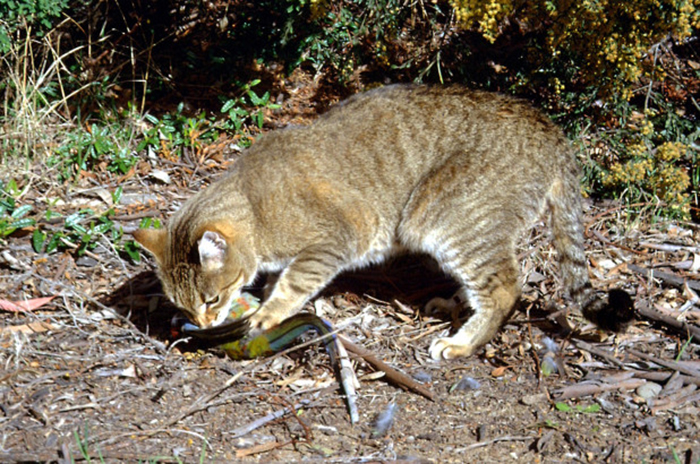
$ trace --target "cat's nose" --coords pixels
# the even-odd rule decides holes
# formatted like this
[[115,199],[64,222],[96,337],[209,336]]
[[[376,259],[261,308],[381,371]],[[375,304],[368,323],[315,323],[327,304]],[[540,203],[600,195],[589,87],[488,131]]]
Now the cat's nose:
[[212,312],[206,312],[201,314],[195,315],[193,321],[198,327],[203,328],[207,328],[213,325],[216,320],[216,315]]

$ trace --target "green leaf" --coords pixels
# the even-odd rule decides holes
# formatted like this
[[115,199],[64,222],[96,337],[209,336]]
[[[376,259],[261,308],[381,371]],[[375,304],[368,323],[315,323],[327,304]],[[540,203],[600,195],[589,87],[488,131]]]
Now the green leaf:
[[110,230],[113,226],[113,224],[111,221],[109,222],[97,225],[92,228],[92,234],[103,234]]
[[584,406],[580,405],[575,406],[579,412],[586,413],[595,413],[599,412],[601,408],[599,404],[595,403],[584,407]]
[[80,224],[84,218],[88,215],[92,215],[95,213],[90,209],[84,209],[70,215],[65,219],[65,227],[84,233],[87,230],[82,226]]
[[57,249],[61,239],[63,235],[62,233],[57,233],[52,236],[48,243],[46,247],[46,253],[50,253],[56,250]]
[[122,186],[120,186],[115,190],[117,191],[113,192],[111,196],[112,196],[113,204],[116,205],[119,203],[122,197],[123,190]]
[[11,179],[8,183],[6,187],[4,189],[7,193],[13,197],[17,196],[19,194],[19,190],[16,182],[15,179]]
[[47,210],[45,214],[45,216],[46,220],[50,220],[54,218],[60,217],[62,216],[61,213],[56,212],[49,210]]
[[34,230],[32,237],[32,244],[33,248],[37,253],[41,253],[46,239],[46,234],[38,228]]
[[25,218],[17,220],[10,224],[10,227],[14,229],[15,230],[33,226],[35,224],[35,220],[30,218]]
[[558,428],[558,424],[554,421],[549,419],[546,419],[544,423],[544,426],[551,429],[556,429]]
[[236,100],[231,99],[231,100],[226,101],[222,107],[221,110],[222,113],[227,113],[233,108],[236,103]]
[[24,205],[20,207],[16,209],[15,209],[11,216],[14,219],[18,219],[22,217],[28,213],[32,209],[32,205]]
[[261,106],[265,104],[265,100],[264,99],[259,97],[255,92],[249,90],[248,95],[252,104],[256,106]]
[[556,402],[558,403],[555,403],[555,408],[560,411],[565,412],[569,412],[573,409],[570,406],[565,403],[560,402]]
[[141,259],[140,250],[139,245],[133,239],[124,243],[124,250],[127,254],[135,263],[139,263]]

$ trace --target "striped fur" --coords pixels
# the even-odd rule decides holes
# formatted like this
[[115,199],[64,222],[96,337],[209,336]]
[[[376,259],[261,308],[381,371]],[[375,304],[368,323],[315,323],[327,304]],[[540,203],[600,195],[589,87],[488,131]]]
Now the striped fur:
[[166,294],[196,323],[205,326],[220,322],[222,313],[243,285],[250,283],[259,271],[281,271],[280,278],[259,311],[250,318],[254,327],[267,329],[294,313],[341,271],[379,262],[397,251],[429,252],[460,283],[473,315],[454,336],[435,340],[430,351],[435,359],[469,355],[491,338],[513,310],[520,293],[515,247],[520,237],[543,215],[549,216],[564,283],[587,317],[614,329],[617,325],[601,322],[609,316],[625,319],[629,307],[614,313],[605,296],[592,291],[583,248],[578,167],[566,137],[544,115],[523,102],[503,96],[453,87],[391,86],[360,94],[338,105],[310,126],[270,132],[246,152],[223,179],[191,198],[173,218],[165,231],[141,231],[135,236],[156,258]]

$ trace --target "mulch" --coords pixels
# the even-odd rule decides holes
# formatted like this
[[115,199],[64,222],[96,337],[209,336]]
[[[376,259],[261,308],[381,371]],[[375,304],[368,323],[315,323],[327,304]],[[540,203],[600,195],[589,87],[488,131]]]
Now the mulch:
[[[359,424],[351,425],[343,395],[323,348],[315,343],[268,358],[234,363],[216,348],[172,336],[170,321],[177,311],[163,296],[149,258],[135,264],[103,237],[91,251],[79,256],[70,245],[48,255],[32,251],[30,229],[7,237],[0,250],[0,462],[222,462],[243,461],[284,462],[321,460],[335,462],[500,462],[511,459],[532,462],[699,462],[700,338],[700,229],[697,224],[657,219],[653,204],[631,216],[619,202],[589,202],[586,206],[587,249],[594,285],[599,289],[622,288],[634,296],[636,318],[623,334],[603,333],[584,320],[559,293],[555,255],[542,225],[524,238],[520,251],[524,290],[521,307],[494,340],[470,358],[438,363],[428,357],[430,340],[460,323],[453,315],[427,315],[421,310],[432,296],[449,297],[456,287],[427,257],[400,257],[383,266],[340,276],[307,309],[331,320],[356,350],[350,352],[358,380]],[[114,207],[113,220],[128,238],[144,217],[166,218],[189,196],[225,170],[239,153],[234,140],[223,140],[203,152],[186,154],[179,160],[149,159],[121,178],[97,172],[61,189],[50,183],[55,174],[43,166],[33,166],[26,176],[37,188],[28,189],[20,200],[43,212],[48,201],[63,217],[89,206],[96,216]],[[397,370],[434,396],[432,400],[390,377],[372,358]],[[42,230],[61,229],[61,217],[37,221]],[[109,194],[118,184],[123,190],[122,202],[114,206]],[[262,279],[249,291],[261,293]]]

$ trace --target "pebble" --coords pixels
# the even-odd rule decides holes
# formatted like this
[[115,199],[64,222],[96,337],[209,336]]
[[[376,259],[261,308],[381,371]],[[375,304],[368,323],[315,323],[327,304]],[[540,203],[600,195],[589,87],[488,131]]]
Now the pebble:
[[521,402],[526,405],[543,404],[547,402],[547,396],[543,393],[539,393],[537,394],[527,395],[521,398]]
[[682,428],[678,416],[673,416],[670,421],[674,431],[680,431]]
[[647,400],[656,397],[662,391],[662,386],[656,383],[652,382],[646,382],[637,388],[636,391],[637,395],[645,400]]
[[418,371],[413,374],[413,378],[419,382],[424,383],[429,383],[433,380],[430,374],[424,371]]
[[75,262],[76,266],[87,267],[94,267],[98,265],[98,261],[93,258],[86,256],[80,256]]
[[450,394],[454,391],[460,391],[477,390],[481,388],[481,385],[479,381],[473,378],[468,376],[463,376],[450,390]]
[[338,431],[336,427],[318,424],[317,424],[313,426],[315,428],[327,435],[337,435]]
[[271,435],[266,435],[252,434],[245,437],[239,437],[234,439],[232,443],[235,448],[246,448],[276,441],[275,437]]

